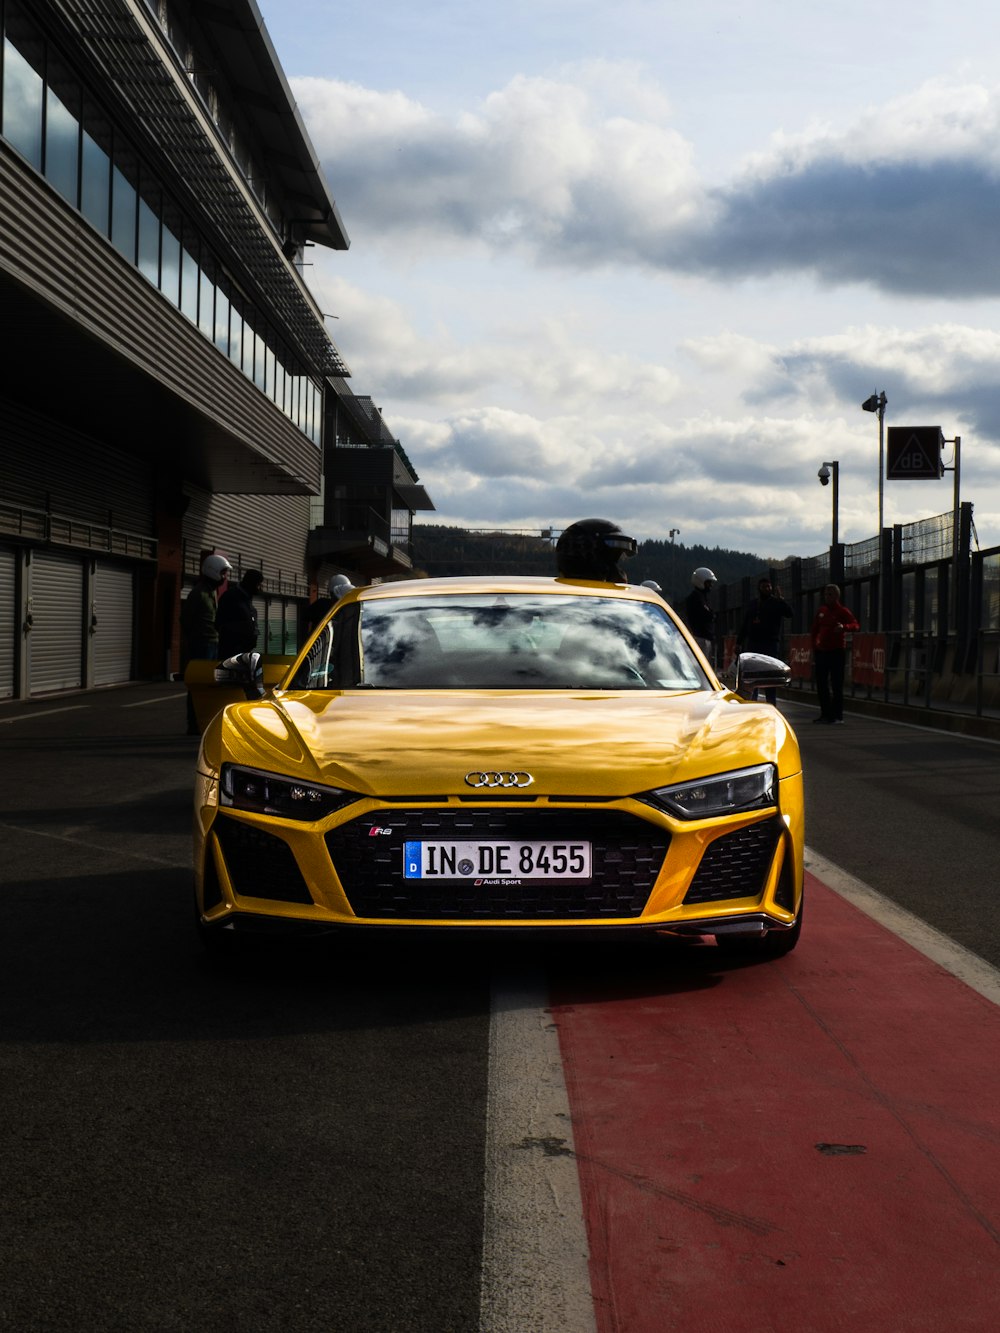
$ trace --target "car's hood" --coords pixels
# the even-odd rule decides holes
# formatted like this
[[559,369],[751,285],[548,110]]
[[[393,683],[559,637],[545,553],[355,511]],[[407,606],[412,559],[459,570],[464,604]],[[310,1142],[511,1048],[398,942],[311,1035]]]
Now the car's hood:
[[800,771],[797,741],[780,713],[768,705],[749,703],[727,693],[658,694],[400,692],[355,692],[327,694],[290,693],[229,707],[205,738],[204,760],[215,769],[225,759],[382,797],[469,794],[466,773],[492,770],[526,772],[532,776],[531,795],[623,797],[658,786],[763,762],[777,762],[781,778]]

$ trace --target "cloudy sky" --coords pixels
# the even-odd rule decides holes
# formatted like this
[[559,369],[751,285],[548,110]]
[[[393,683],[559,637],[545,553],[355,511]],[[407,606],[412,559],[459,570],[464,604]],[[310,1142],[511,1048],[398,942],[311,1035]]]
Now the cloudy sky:
[[[865,541],[878,530],[878,420],[859,405],[875,391],[887,394],[886,425],[937,425],[961,442],[961,499],[972,501],[980,546],[1000,545],[1000,7],[964,0],[839,0],[835,6],[800,0],[444,0],[257,0],[353,244],[346,254],[310,249],[308,276],[359,392],[373,396],[437,505],[423,520],[483,527],[558,527],[587,514],[613,518],[640,537],[667,537],[774,556],[819,554],[831,540],[831,492],[815,476],[822,462],[840,462],[840,539]],[[906,522],[952,510],[954,473],[940,480],[884,482],[885,523]]]

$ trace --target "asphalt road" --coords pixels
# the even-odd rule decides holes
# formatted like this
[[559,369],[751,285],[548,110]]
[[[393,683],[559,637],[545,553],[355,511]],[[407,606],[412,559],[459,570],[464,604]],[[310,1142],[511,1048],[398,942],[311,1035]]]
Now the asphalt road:
[[207,964],[193,930],[189,868],[192,771],[196,742],[183,737],[183,696],[162,685],[0,709],[0,874],[3,896],[0,1116],[4,1185],[0,1224],[0,1328],[23,1331],[249,1330],[458,1333],[478,1328],[489,972],[467,955],[440,962],[425,952],[314,949],[251,971],[219,974]]
[[995,966],[1000,965],[1000,744],[848,713],[844,727],[814,725],[815,707],[787,704],[784,708],[800,739],[805,773],[807,844],[826,858]]
[[[5,926],[0,943],[0,1141],[5,1179],[0,1225],[0,1328],[36,1332],[238,1330],[242,1333],[476,1333],[478,1323],[491,973],[524,961],[489,946],[326,942],[234,973],[212,970],[193,935],[189,881],[190,785],[196,743],[184,737],[183,695],[172,685],[149,685],[0,707],[0,866]],[[1000,904],[995,893],[1000,749],[994,745],[852,717],[844,728],[810,727],[808,710],[791,707],[806,755],[809,842],[817,851],[1000,966]],[[543,954],[553,984],[578,988],[597,971],[603,996],[654,990],[679,955],[669,948]]]

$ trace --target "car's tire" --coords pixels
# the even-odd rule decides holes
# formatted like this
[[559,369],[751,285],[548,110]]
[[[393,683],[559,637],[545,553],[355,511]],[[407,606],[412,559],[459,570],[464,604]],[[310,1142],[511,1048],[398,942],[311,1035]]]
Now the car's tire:
[[787,930],[773,930],[762,934],[722,934],[715,937],[718,949],[726,958],[741,961],[770,960],[785,956],[796,947],[801,933],[804,904],[804,898],[800,903],[798,916],[792,928]]

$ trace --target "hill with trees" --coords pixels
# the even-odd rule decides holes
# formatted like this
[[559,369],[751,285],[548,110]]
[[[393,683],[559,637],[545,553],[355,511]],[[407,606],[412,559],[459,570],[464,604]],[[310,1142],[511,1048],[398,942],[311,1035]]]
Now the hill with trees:
[[[415,570],[431,576],[492,574],[555,575],[555,540],[537,530],[478,530],[430,524],[414,524],[412,531],[412,556]],[[640,541],[636,555],[625,566],[630,583],[655,580],[673,605],[690,591],[692,570],[702,565],[711,569],[722,586],[768,571],[768,560],[756,555],[715,547],[660,540]]]

